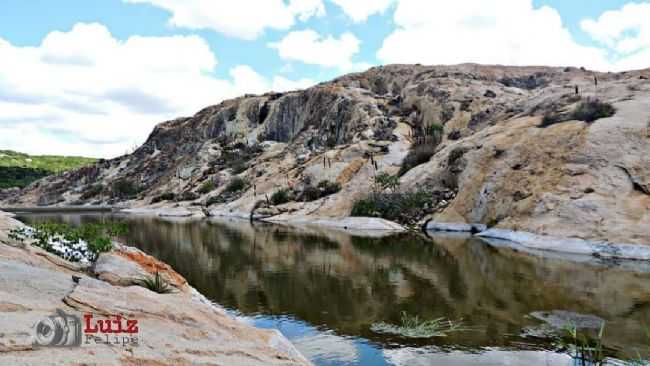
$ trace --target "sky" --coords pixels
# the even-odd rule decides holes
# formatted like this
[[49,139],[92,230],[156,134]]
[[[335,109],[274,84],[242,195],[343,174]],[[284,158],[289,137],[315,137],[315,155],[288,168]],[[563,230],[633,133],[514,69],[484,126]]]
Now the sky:
[[602,0],[162,0],[0,0],[0,149],[10,149],[33,154],[77,155],[107,158],[122,155],[144,142],[157,123],[183,116],[191,116],[200,109],[243,94],[300,89],[351,72],[362,71],[373,66],[394,63],[451,64],[470,62],[486,64],[570,66],[606,71],[650,68],[650,1]]

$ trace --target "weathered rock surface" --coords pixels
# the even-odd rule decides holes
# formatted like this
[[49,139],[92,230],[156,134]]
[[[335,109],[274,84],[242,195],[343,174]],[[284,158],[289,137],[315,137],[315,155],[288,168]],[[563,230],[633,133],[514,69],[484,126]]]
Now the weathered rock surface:
[[509,241],[533,250],[540,250],[594,256],[603,258],[624,259],[650,260],[650,246],[621,243],[597,242],[574,238],[561,238],[544,235],[539,235],[530,233],[493,228],[477,234],[478,237],[484,238]]
[[[82,363],[104,365],[303,365],[309,364],[279,332],[256,329],[237,321],[186,284],[184,279],[166,265],[134,248],[122,247],[112,253],[103,255],[95,268],[100,280],[81,272],[76,272],[60,267],[46,258],[47,254],[40,256],[5,236],[0,236],[0,325],[0,365],[76,365]],[[80,316],[87,312],[98,318],[118,315],[138,320],[138,345],[110,345],[84,342],[80,347],[66,348],[34,347],[34,325],[43,318],[54,314],[57,309]],[[158,294],[139,286],[115,286],[103,279],[120,285],[133,275],[148,275],[159,271],[179,289],[171,294]],[[20,224],[5,215],[0,215],[0,235]],[[79,278],[76,284],[73,275]]]
[[[240,97],[203,110],[193,116],[159,124],[145,144],[131,154],[37,182],[1,201],[4,205],[71,204],[119,204],[156,209],[202,205],[214,213],[249,218],[259,201],[265,201],[281,189],[315,185],[324,180],[341,184],[341,191],[313,201],[303,200],[264,208],[257,217],[277,216],[315,219],[348,217],[355,201],[371,193],[374,177],[380,173],[397,174],[412,146],[427,140],[428,127],[436,127],[432,158],[402,175],[400,189],[454,192],[453,197],[437,203],[431,218],[439,223],[475,223],[540,234],[621,243],[650,244],[650,81],[640,77],[648,72],[598,73],[576,68],[482,66],[467,64],[452,66],[391,65],[349,75],[300,91]],[[539,128],[544,114],[565,112],[591,97],[613,104],[617,114],[591,122],[569,121]],[[233,191],[228,184],[236,175],[246,183]],[[600,80],[597,95],[593,86],[594,75]],[[576,84],[582,93],[575,95]]]

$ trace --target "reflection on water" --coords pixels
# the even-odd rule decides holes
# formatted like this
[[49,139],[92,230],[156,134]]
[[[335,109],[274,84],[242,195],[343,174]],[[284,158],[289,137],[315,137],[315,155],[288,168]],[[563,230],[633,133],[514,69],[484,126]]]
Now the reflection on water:
[[[565,355],[548,351],[554,347],[547,341],[521,337],[522,331],[539,328],[541,323],[528,315],[536,311],[566,310],[599,316],[607,321],[605,343],[610,347],[631,350],[645,346],[643,324],[650,324],[650,274],[532,256],[505,249],[497,249],[475,239],[439,238],[435,241],[415,235],[401,235],[379,239],[353,237],[341,232],[318,231],[239,221],[216,221],[172,222],[140,217],[123,218],[131,228],[126,243],[138,247],[171,265],[208,298],[236,312],[246,321],[260,327],[276,328],[292,340],[303,353],[319,365],[570,365],[570,359]],[[473,331],[453,334],[448,337],[419,340],[372,333],[369,326],[377,322],[399,323],[401,311],[427,319],[439,318],[462,319]],[[21,218],[29,222],[55,219],[76,223],[110,218],[102,215],[29,215]]]

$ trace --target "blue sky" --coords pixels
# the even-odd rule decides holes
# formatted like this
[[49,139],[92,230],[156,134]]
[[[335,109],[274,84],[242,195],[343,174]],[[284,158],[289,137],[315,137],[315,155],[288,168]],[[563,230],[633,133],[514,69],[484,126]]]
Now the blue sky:
[[650,2],[618,0],[459,0],[451,1],[397,0],[165,0],[0,0],[0,110],[0,147],[35,153],[77,154],[106,157],[120,155],[143,141],[156,123],[182,115],[190,115],[202,107],[239,94],[300,88],[347,73],[386,63],[452,64],[464,62],[584,66],[602,71],[650,67]]

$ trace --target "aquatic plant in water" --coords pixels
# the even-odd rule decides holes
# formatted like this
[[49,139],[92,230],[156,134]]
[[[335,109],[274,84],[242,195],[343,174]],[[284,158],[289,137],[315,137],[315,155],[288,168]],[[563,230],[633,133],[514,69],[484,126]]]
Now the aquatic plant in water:
[[382,322],[373,324],[370,328],[373,332],[385,334],[394,334],[409,338],[421,338],[446,337],[450,333],[470,330],[470,328],[464,326],[462,321],[454,321],[443,318],[439,318],[431,320],[422,320],[417,316],[411,316],[405,312],[401,312],[401,325],[395,325]]
[[602,340],[604,332],[604,324],[603,322],[595,339],[584,333],[579,332],[577,326],[573,325],[565,327],[565,334],[559,338],[559,343],[562,348],[568,350],[569,354],[573,359],[576,366],[598,366],[605,365],[606,359]]

